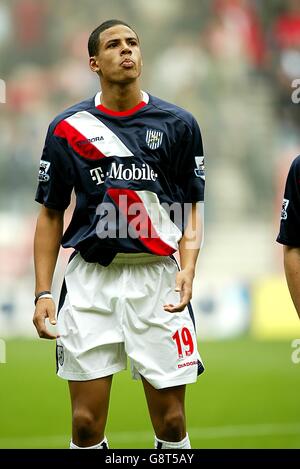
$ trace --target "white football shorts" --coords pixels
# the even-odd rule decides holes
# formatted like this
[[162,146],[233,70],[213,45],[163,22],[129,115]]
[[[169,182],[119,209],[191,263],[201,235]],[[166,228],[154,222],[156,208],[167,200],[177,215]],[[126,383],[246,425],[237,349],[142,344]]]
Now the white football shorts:
[[118,254],[110,265],[105,267],[97,263],[86,263],[78,252],[68,264],[65,274],[65,280],[61,294],[57,325],[59,336],[57,343],[57,375],[65,379],[79,381],[91,380],[111,375],[126,368],[128,356],[130,360],[133,379],[139,379],[142,375],[154,388],[158,389],[196,382],[198,376],[204,369],[197,348],[197,343],[191,308],[186,307],[183,312],[171,313],[165,311],[162,306],[168,303],[177,304],[180,300],[180,294],[175,291],[175,279],[178,268],[175,260],[167,256],[156,256],[149,254]]

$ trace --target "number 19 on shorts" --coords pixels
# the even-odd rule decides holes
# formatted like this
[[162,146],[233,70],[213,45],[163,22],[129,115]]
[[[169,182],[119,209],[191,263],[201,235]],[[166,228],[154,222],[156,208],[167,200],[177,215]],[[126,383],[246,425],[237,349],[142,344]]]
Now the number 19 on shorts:
[[178,358],[181,359],[192,355],[194,350],[194,345],[192,336],[189,329],[187,327],[183,327],[183,328],[176,331],[172,338],[175,342],[177,347],[178,354]]

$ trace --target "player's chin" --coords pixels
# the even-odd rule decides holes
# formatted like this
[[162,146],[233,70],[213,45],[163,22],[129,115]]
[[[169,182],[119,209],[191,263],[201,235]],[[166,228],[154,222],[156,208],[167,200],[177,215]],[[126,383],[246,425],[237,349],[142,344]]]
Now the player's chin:
[[140,76],[141,72],[137,67],[136,65],[132,65],[134,66],[128,68],[124,67],[121,67],[120,74],[120,76],[125,76],[123,77],[129,76],[137,78]]
[[139,76],[135,71],[135,73],[131,73],[127,72],[118,77],[118,83],[126,84],[131,83],[137,80]]

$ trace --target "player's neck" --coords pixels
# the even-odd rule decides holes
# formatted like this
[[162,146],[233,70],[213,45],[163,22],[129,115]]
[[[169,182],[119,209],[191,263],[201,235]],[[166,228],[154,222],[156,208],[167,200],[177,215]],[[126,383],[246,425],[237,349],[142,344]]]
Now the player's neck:
[[136,82],[125,85],[113,84],[115,85],[105,86],[102,82],[101,104],[105,107],[113,111],[122,112],[133,108],[139,104],[142,100],[142,93],[139,84]]

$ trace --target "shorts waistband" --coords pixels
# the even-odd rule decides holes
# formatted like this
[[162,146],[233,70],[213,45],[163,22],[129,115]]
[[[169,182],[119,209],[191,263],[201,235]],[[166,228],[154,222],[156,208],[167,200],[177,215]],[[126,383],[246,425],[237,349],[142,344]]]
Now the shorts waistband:
[[169,256],[160,256],[147,253],[117,253],[112,262],[112,264],[144,264],[155,262],[161,262],[167,259],[169,259]]

